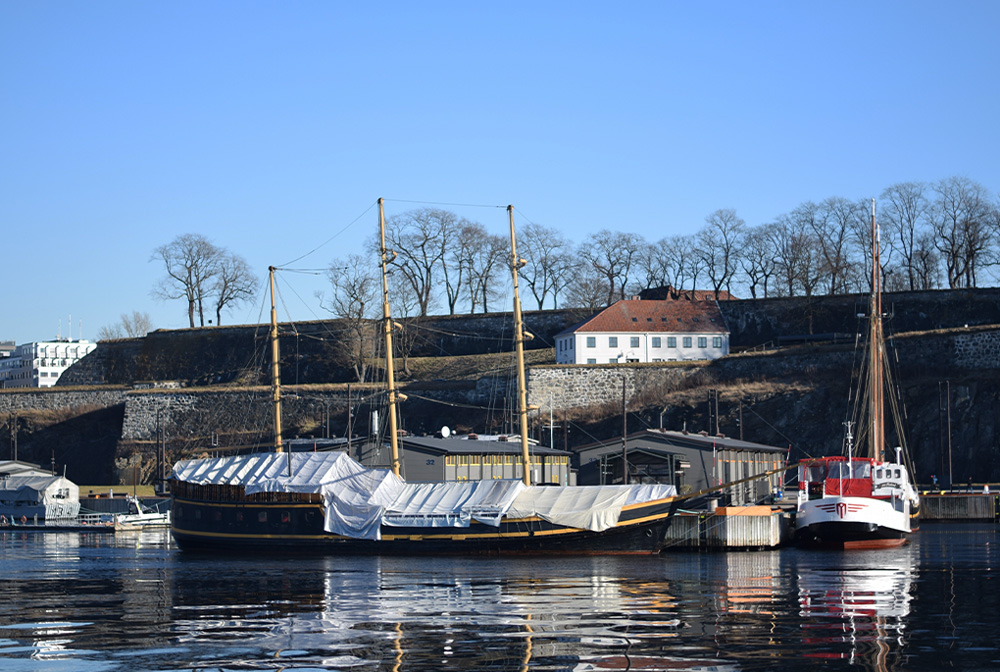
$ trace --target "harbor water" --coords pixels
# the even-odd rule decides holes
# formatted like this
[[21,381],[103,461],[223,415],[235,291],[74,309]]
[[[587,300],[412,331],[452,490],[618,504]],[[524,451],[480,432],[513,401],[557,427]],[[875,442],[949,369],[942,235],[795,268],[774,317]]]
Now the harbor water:
[[575,670],[1000,670],[1000,541],[997,526],[989,524],[926,524],[909,545],[893,550],[840,552],[798,550],[716,553],[679,552],[657,557],[498,559],[213,557],[182,553],[164,531],[118,534],[0,532],[0,670],[88,672],[183,670]]

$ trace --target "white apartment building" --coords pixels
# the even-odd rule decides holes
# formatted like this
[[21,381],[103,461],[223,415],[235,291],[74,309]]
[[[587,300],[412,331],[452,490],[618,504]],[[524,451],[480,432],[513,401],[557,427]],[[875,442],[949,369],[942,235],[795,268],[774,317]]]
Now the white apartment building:
[[0,358],[0,388],[29,388],[50,387],[55,385],[62,373],[97,347],[96,343],[85,340],[57,339],[52,341],[36,342],[17,345],[8,357]]
[[712,301],[626,299],[619,301],[587,320],[557,334],[555,338],[557,364],[592,364],[638,362],[658,362],[715,359],[729,354],[729,332],[717,303]]

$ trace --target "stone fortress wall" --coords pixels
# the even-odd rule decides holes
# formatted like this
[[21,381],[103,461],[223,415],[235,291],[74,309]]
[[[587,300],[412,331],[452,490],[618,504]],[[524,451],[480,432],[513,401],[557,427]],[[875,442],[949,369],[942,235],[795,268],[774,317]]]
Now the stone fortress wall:
[[[627,401],[648,389],[679,389],[696,375],[709,373],[715,381],[803,376],[816,371],[848,371],[854,359],[853,345],[820,349],[809,346],[734,355],[711,362],[678,362],[647,364],[561,365],[532,366],[528,371],[529,403],[539,406],[539,413],[545,414],[551,407],[559,409],[621,403],[623,381]],[[216,417],[236,418],[247,415],[269,418],[269,390],[260,388],[229,391],[222,388],[199,390],[177,389],[176,383],[145,383],[132,388],[99,388],[88,390],[54,388],[27,392],[0,391],[0,414],[31,410],[58,410],[125,405],[122,440],[139,441],[154,439],[157,425],[178,427]],[[930,367],[941,371],[1000,369],[1000,327],[971,327],[963,330],[906,335],[893,339],[901,361],[923,369]],[[329,408],[344,408],[348,402],[346,390],[297,391],[285,404],[285,414],[310,414],[317,418],[329,413]],[[485,379],[461,389],[422,390],[417,382],[409,386],[421,395],[454,403],[489,404],[495,381]]]

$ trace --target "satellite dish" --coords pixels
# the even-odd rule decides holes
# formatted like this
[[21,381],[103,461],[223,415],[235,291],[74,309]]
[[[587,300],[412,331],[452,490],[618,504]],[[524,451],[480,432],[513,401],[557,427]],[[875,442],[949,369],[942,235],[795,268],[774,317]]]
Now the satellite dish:
[[446,438],[450,437],[451,433],[451,429],[447,426],[443,426],[440,431],[442,438]]

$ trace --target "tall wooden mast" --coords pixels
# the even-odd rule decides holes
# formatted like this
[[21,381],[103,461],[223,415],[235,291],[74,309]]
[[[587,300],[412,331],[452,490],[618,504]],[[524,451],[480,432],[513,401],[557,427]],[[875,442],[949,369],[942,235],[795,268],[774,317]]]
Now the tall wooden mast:
[[384,199],[378,198],[379,214],[380,260],[382,278],[383,298],[383,327],[386,355],[386,365],[389,423],[389,435],[391,450],[391,469],[396,476],[400,476],[400,465],[397,432],[397,403],[404,398],[398,392],[395,385],[392,335],[393,325],[390,308],[386,265],[392,262],[397,254],[386,249],[385,236]]
[[522,479],[525,485],[531,486],[530,457],[529,453],[528,434],[526,388],[523,344],[526,339],[523,323],[518,286],[518,270],[526,264],[517,254],[512,205],[508,205],[507,209],[509,217],[511,244],[511,265],[513,280],[514,335],[518,375],[518,408],[522,454],[522,466],[523,474]]
[[882,309],[881,300],[880,238],[875,218],[875,201],[873,198],[871,221],[872,249],[872,289],[870,301],[869,370],[869,391],[871,431],[869,446],[869,456],[879,461],[884,460],[884,444],[885,440],[884,429],[884,377]]
[[279,350],[279,343],[275,299],[275,285],[274,274],[276,270],[274,266],[269,266],[269,278],[271,305],[270,318],[270,334],[272,361],[271,374],[272,401],[273,415],[275,452],[283,452],[281,417],[282,419],[281,404]]

